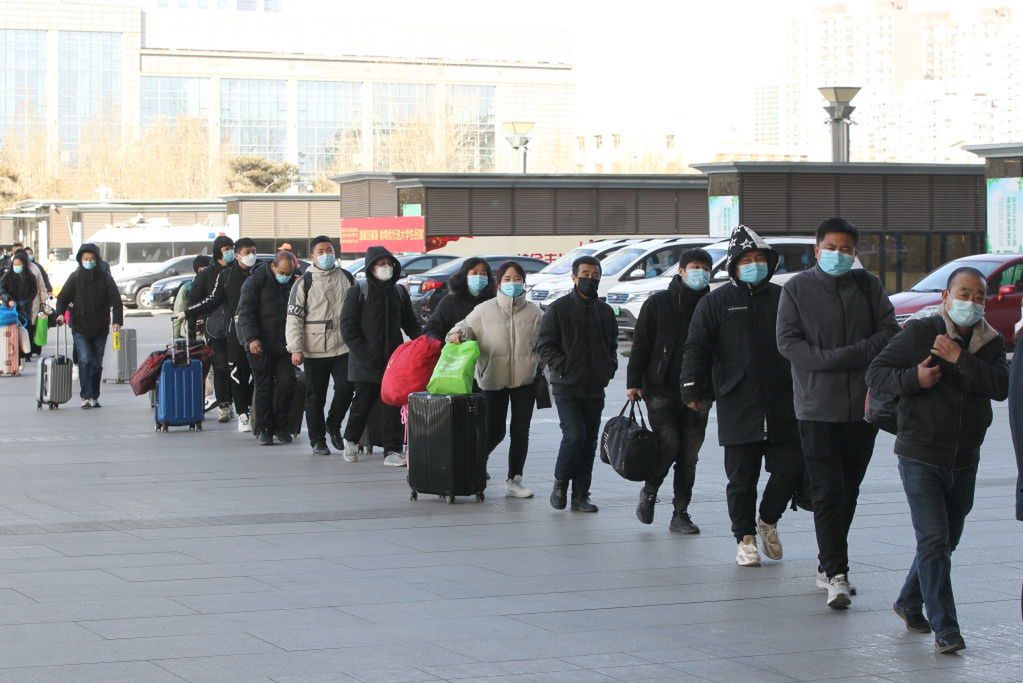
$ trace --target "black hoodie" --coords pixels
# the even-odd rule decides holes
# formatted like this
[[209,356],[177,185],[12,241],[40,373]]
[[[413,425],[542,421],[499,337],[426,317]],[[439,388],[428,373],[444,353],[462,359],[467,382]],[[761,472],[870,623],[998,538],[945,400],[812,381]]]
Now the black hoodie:
[[285,284],[278,283],[270,263],[253,265],[252,275],[247,278],[241,288],[240,299],[237,305],[237,335],[239,342],[247,346],[250,342],[258,339],[266,352],[277,354],[287,353],[285,331],[288,302],[293,283],[301,276],[297,268]]
[[[407,290],[396,284],[401,277],[401,265],[387,249],[380,245],[368,248],[366,255],[366,280],[358,286],[349,289],[341,310],[340,325],[342,336],[349,349],[348,377],[350,381],[380,384],[387,363],[394,350],[403,342],[402,331],[412,340],[422,334],[421,326],[413,311]],[[379,281],[373,273],[373,264],[382,257],[389,257],[393,267],[392,278],[386,282]]]
[[[103,263],[96,245],[84,243],[75,256],[80,268],[73,272],[63,286],[57,299],[56,313],[59,317],[66,309],[71,309],[71,326],[73,331],[86,337],[93,338],[107,334],[111,323],[111,310],[113,317],[112,323],[123,324],[123,308],[118,290],[109,272],[102,267]],[[89,271],[82,266],[82,256],[86,253],[94,254],[98,265]]]

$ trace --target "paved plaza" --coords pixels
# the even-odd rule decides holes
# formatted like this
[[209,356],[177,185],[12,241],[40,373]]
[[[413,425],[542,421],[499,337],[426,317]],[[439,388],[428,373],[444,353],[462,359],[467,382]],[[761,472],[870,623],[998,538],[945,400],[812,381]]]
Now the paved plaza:
[[[554,409],[537,412],[525,479],[539,494],[529,501],[503,497],[505,444],[492,457],[493,486],[482,505],[467,498],[452,506],[430,495],[410,503],[404,470],[383,467],[380,452],[355,464],[312,455],[304,438],[289,446],[259,447],[234,426],[207,421],[203,432],[154,433],[147,399],[133,397],[127,385],[103,385],[102,410],[82,411],[75,400],[56,411],[37,411],[33,397],[36,367],[32,363],[23,378],[0,378],[4,422],[0,442],[0,681],[317,681],[751,681],[829,680],[942,682],[1023,680],[1023,635],[1019,603],[1023,563],[1023,525],[1012,518],[1015,471],[1005,404],[998,404],[978,475],[976,504],[954,562],[954,585],[968,651],[958,656],[935,655],[931,636],[907,633],[890,609],[913,555],[913,534],[889,436],[881,436],[864,487],[851,540],[852,580],[860,592],[848,612],[830,611],[814,582],[816,547],[810,513],[788,512],[780,524],[786,559],[756,568],[737,568],[725,505],[722,457],[714,425],[701,455],[692,514],[704,533],[692,538],[669,534],[670,491],[665,487],[653,526],[639,525],[634,513],[639,488],[597,462],[592,499],[602,507],[596,516],[553,511],[547,501],[560,434]],[[165,341],[168,317],[129,319],[139,331],[140,358]],[[604,414],[617,414],[624,396],[624,358]]]

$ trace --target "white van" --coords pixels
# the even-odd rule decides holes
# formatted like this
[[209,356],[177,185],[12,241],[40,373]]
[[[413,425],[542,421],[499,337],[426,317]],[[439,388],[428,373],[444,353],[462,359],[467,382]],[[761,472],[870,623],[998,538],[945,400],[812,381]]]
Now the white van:
[[570,278],[572,263],[577,259],[583,256],[592,256],[603,262],[607,257],[623,247],[645,241],[650,238],[620,238],[596,241],[575,247],[537,273],[527,275],[526,282],[526,288],[527,292],[539,286],[547,285],[557,281],[564,281],[567,274]]
[[[716,239],[706,236],[647,239],[620,247],[602,261],[601,274],[598,296],[603,299],[612,288],[624,283],[641,282],[664,274],[677,264],[680,256],[686,250],[711,244]],[[532,288],[529,299],[544,309],[553,301],[573,290],[570,266],[566,274],[554,281]]]
[[196,225],[192,226],[173,226],[165,219],[155,219],[144,224],[126,227],[108,227],[102,229],[83,241],[97,245],[102,257],[110,266],[111,274],[115,280],[148,273],[168,259],[186,255],[209,254],[214,240],[218,235],[226,234],[237,240],[237,234],[230,236],[231,228]]

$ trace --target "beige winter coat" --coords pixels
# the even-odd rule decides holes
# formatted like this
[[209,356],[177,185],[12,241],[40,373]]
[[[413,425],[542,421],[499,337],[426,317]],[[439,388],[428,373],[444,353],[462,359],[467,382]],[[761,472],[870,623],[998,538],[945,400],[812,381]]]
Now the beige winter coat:
[[476,368],[476,379],[482,390],[497,390],[520,387],[533,383],[537,371],[538,359],[532,350],[538,336],[542,315],[540,309],[522,296],[513,299],[499,292],[496,297],[477,305],[464,321],[455,326],[451,331],[461,333],[467,340],[476,340],[480,348],[480,355]]
[[[340,327],[340,312],[345,296],[352,285],[349,274],[340,268],[334,268],[326,271],[312,265],[305,274],[294,283],[290,295],[285,328],[287,350],[291,353],[299,352],[310,358],[334,357],[348,353],[348,348],[342,338]],[[312,279],[307,288],[305,281],[310,275]]]

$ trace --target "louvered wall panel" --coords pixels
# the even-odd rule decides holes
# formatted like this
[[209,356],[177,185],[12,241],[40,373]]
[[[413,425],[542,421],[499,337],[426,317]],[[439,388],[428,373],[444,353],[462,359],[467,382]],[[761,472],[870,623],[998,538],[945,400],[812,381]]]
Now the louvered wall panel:
[[313,237],[321,234],[329,236],[333,239],[338,237],[340,228],[340,202],[319,200],[311,203],[310,210],[310,232]]
[[277,201],[276,206],[276,234],[288,236],[308,235],[308,202],[302,201]]
[[679,190],[677,194],[678,208],[678,232],[682,234],[697,235],[706,235],[709,231],[709,211],[707,190],[701,189],[687,189]]
[[584,234],[596,232],[596,198],[594,190],[580,189],[557,189],[556,194],[556,233],[561,234]]
[[83,238],[87,240],[89,238],[99,230],[104,228],[111,220],[111,213],[82,213],[83,234]]
[[473,235],[511,235],[511,190],[507,188],[478,188],[471,190],[471,231]]
[[987,220],[986,183],[984,178],[978,178],[976,182],[978,183],[978,188],[976,194],[977,199],[976,210],[976,230],[981,234],[977,245],[977,250],[983,253],[987,253],[987,242],[986,238],[987,224]]
[[839,180],[839,196],[838,215],[850,222],[861,231],[880,231],[883,227],[883,178],[879,175],[840,175]]
[[975,221],[977,206],[977,178],[958,176],[935,176],[933,180],[934,186],[934,230],[972,231],[976,229]]
[[676,204],[677,192],[673,190],[637,190],[639,211],[638,216],[638,230],[640,234],[659,233],[667,233],[671,234],[676,232]]
[[470,235],[469,214],[469,193],[468,189],[442,188],[429,188],[427,192],[427,218],[430,235]]
[[555,219],[554,215],[555,193],[554,189],[515,189],[514,194],[514,234],[521,235],[552,235],[555,231]]
[[172,226],[189,227],[193,226],[198,222],[196,212],[188,212],[178,211],[176,212],[168,212],[167,216]]
[[813,235],[821,221],[836,216],[837,209],[835,176],[828,174],[796,174],[792,175],[790,179],[790,193],[791,201],[790,226],[793,233],[801,235]]
[[899,176],[891,175],[886,177],[886,228],[889,232],[907,230],[928,230],[930,226],[930,178],[926,176]]
[[240,202],[239,231],[242,236],[253,238],[271,238],[275,237],[274,226],[274,202],[265,201],[255,202]]
[[201,224],[213,226],[222,226],[225,222],[225,212],[198,212],[196,215],[196,221]]
[[370,196],[369,201],[370,216],[396,216],[398,213],[397,190],[393,185],[386,181],[380,180],[373,180],[369,182],[369,192]]
[[341,217],[367,217],[370,215],[369,210],[369,181],[360,181],[348,183],[341,185],[340,197],[341,207],[340,206]]
[[15,241],[14,218],[2,218],[0,221],[0,243],[6,244],[10,244]]
[[[115,212],[110,215],[110,221],[113,226],[122,226],[126,224],[131,223],[138,214],[138,212]],[[150,214],[150,217],[156,218],[164,216],[159,216],[155,214]]]
[[757,232],[765,234],[787,233],[788,228],[786,174],[743,174],[741,181],[740,208],[741,222]]
[[636,213],[636,191],[625,189],[598,189],[599,212],[598,233],[607,234],[622,234],[633,233],[637,232]]

